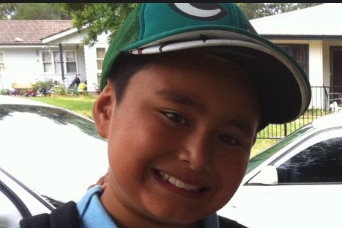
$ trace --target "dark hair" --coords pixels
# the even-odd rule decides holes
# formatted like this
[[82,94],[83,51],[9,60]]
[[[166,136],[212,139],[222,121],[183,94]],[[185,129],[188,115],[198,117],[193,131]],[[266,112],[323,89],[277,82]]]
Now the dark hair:
[[115,88],[116,98],[116,99],[118,105],[121,101],[123,97],[128,84],[132,76],[139,71],[144,68],[148,66],[152,63],[149,59],[151,59],[141,55],[133,55],[125,53],[120,53],[117,58],[110,71],[108,75],[108,79],[112,82]]

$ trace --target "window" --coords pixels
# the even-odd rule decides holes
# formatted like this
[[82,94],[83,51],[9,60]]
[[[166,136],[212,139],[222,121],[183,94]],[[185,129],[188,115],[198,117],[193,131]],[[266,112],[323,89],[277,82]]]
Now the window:
[[76,53],[73,51],[65,51],[65,57],[66,67],[66,71],[67,73],[71,73],[76,72]]
[[105,48],[98,48],[96,49],[97,63],[97,71],[100,72],[102,71],[102,69],[105,53]]
[[[58,51],[44,51],[46,52],[42,52],[43,65],[43,69],[45,73],[61,73],[61,63],[60,52]],[[63,60],[64,60],[63,64],[63,68],[65,73],[76,73],[77,71],[76,52],[74,51],[65,51],[63,54]]]
[[284,163],[277,168],[279,183],[297,183],[320,182],[342,182],[342,137],[336,137],[322,141],[310,146],[299,153],[292,157]]
[[51,72],[52,70],[52,66],[51,53],[47,51],[46,52],[42,52],[43,66],[44,72]]
[[278,44],[282,49],[295,59],[302,68],[307,75],[309,74],[308,69],[308,56],[309,54],[308,45],[302,44]]
[[4,52],[0,52],[0,72],[3,72],[5,69]]
[[61,65],[60,56],[60,52],[58,51],[53,51],[54,68],[54,72],[57,73],[61,73]]
[[106,48],[97,48],[96,51],[97,67],[97,77],[98,83],[100,83],[102,70],[103,63],[105,55],[106,50],[104,49]]

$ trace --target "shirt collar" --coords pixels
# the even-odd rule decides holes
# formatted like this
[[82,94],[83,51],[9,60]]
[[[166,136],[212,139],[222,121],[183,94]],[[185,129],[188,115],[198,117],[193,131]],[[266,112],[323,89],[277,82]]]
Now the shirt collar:
[[[77,208],[78,210],[82,228],[99,228],[97,227],[106,228],[116,228],[118,227],[108,214],[104,208],[101,202],[99,197],[102,193],[101,186],[97,185],[87,191],[86,193],[77,204]],[[218,217],[216,213],[214,213],[203,219],[203,228],[219,228],[219,221]]]

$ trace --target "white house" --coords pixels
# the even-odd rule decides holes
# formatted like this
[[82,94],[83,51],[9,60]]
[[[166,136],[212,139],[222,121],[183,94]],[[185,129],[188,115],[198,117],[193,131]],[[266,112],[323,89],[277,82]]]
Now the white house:
[[[259,34],[284,48],[287,52],[295,58],[305,71],[313,88],[312,92],[314,104],[312,106],[326,106],[331,104],[334,99],[338,99],[339,105],[341,105],[342,97],[342,26],[339,25],[339,21],[342,21],[342,3],[327,3],[312,7],[271,16],[250,20],[253,26]],[[316,87],[321,89],[316,91]]]
[[68,87],[77,74],[82,82],[87,81],[88,91],[96,91],[99,81],[99,76],[101,72],[103,58],[108,45],[107,36],[103,35],[98,36],[98,40],[94,46],[84,45],[82,41],[85,34],[85,29],[81,32],[72,27],[72,22],[69,20],[0,20],[0,90],[5,89],[9,89],[14,86],[20,88],[24,88],[37,81],[51,80],[63,83]]
[[[37,80],[45,80],[50,79],[64,82],[66,86],[70,84],[77,73],[82,81],[87,81],[89,91],[95,91],[99,83],[99,76],[101,72],[103,57],[108,46],[107,35],[100,35],[95,45],[91,47],[82,43],[84,32],[79,33],[76,28],[72,27],[71,21],[59,20],[27,20],[23,21],[9,20],[0,20],[0,89],[8,88],[14,83],[33,83]],[[252,20],[251,23],[259,34],[277,44],[295,58],[305,71],[313,88],[313,101],[310,107],[326,108],[337,95],[340,99],[338,104],[342,105],[342,28],[338,23],[342,18],[342,3],[325,3],[317,6]]]

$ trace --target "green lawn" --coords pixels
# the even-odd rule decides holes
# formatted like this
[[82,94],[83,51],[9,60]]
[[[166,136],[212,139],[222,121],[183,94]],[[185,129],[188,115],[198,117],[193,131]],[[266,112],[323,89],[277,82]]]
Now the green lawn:
[[25,97],[28,99],[34,100],[46,103],[52,105],[65,108],[76,112],[87,117],[92,118],[92,107],[97,96],[93,95],[79,95],[77,96],[65,96],[43,97]]
[[[29,99],[43,102],[52,105],[65,108],[76,112],[87,117],[92,118],[92,107],[97,97],[96,95],[79,95],[77,96],[65,96],[43,97],[24,97],[28,99]],[[252,149],[251,156],[253,156],[272,145],[278,140],[275,139],[258,139]]]

